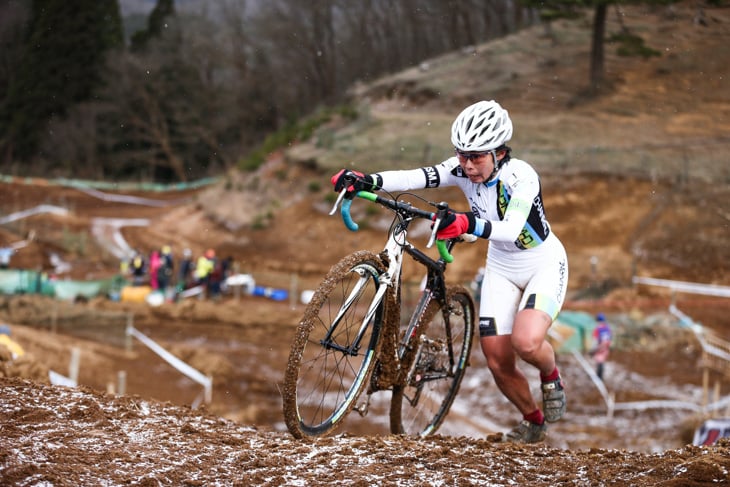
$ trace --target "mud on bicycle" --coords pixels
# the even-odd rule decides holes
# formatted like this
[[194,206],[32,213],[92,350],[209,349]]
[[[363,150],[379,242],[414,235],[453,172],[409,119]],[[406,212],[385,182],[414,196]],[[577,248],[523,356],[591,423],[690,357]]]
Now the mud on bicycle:
[[[299,438],[323,436],[334,432],[353,409],[363,416],[367,415],[372,395],[379,391],[390,391],[390,429],[392,433],[427,436],[436,432],[449,411],[468,365],[474,331],[474,304],[470,292],[461,285],[447,285],[444,276],[446,267],[453,259],[451,252],[457,241],[472,240],[467,235],[444,241],[436,240],[440,258],[434,259],[407,240],[409,226],[416,220],[425,219],[433,222],[431,236],[426,247],[432,247],[440,221],[448,213],[448,204],[420,201],[436,211],[421,209],[403,200],[402,196],[389,198],[367,191],[348,191],[349,183],[342,189],[330,215],[339,207],[345,225],[354,232],[359,228],[350,215],[350,208],[355,196],[381,205],[394,213],[386,245],[379,254],[363,250],[349,254],[332,267],[312,297],[296,330],[284,378],[283,391],[283,408],[286,425],[293,436]],[[401,272],[405,253],[427,269],[424,284],[419,300],[409,320],[401,327]],[[367,396],[358,404],[363,391]]]

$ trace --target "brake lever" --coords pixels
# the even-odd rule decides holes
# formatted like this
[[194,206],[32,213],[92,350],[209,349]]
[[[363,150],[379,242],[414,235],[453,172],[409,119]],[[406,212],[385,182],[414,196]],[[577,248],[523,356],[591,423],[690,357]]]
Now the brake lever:
[[[334,214],[337,210],[337,208],[345,197],[346,197],[348,192],[348,188],[354,183],[356,179],[354,175],[350,174],[346,174],[344,178],[344,182],[343,187],[339,194],[337,199],[332,209],[329,214],[330,216]],[[354,193],[353,196],[354,199]]]
[[347,192],[347,188],[345,185],[339,194],[337,199],[332,209],[329,213],[330,216],[335,214],[337,210],[338,207],[344,198]]
[[435,221],[434,222],[430,237],[426,245],[426,248],[431,248],[433,244],[436,239],[437,231],[438,233],[438,228],[441,222],[441,218],[437,217]]
[[448,203],[444,202],[439,202],[436,206],[438,210],[436,214],[436,218],[432,227],[431,235],[426,247],[431,248],[436,238],[441,221],[446,217],[449,208]]

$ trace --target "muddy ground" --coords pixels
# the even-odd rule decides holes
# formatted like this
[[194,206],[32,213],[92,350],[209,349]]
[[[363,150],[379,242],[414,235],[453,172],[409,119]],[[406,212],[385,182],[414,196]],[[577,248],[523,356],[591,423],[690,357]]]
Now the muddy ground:
[[[693,431],[704,415],[681,409],[618,410],[608,417],[608,407],[573,356],[564,353],[558,359],[568,385],[570,407],[564,421],[552,426],[545,445],[522,447],[500,444],[496,440],[518,420],[514,410],[498,393],[480,355],[475,353],[459,396],[439,436],[424,441],[387,435],[383,404],[387,397],[381,398],[366,419],[353,414],[337,437],[310,442],[294,440],[284,428],[279,391],[293,329],[303,310],[302,305],[249,296],[229,296],[218,302],[189,300],[152,309],[143,303],[115,303],[103,297],[75,305],[46,298],[20,296],[3,298],[0,305],[3,321],[11,324],[13,336],[27,350],[28,357],[4,364],[8,378],[0,378],[0,480],[7,485],[157,484],[170,485],[300,485],[323,484],[368,485],[486,485],[714,485],[727,478],[730,467],[728,444],[707,448],[690,447]],[[614,351],[605,382],[618,403],[651,400],[677,400],[696,405],[704,404],[699,345],[691,334],[676,328],[676,322],[666,311],[671,299],[658,293],[646,296],[631,288],[614,290],[607,299],[572,301],[566,309],[603,310],[620,325],[619,339],[625,344]],[[176,371],[135,340],[130,351],[125,347],[124,330],[130,316],[135,327],[213,379],[212,403],[194,411],[190,406],[199,402],[203,389]],[[727,336],[728,301],[681,294],[675,302],[680,309]],[[67,374],[74,348],[80,350],[80,389],[46,386],[48,368]],[[126,375],[125,396],[104,392],[118,390],[120,371]],[[728,394],[727,380],[714,374],[723,395]]]
[[[0,475],[5,485],[311,485],[315,484],[374,485],[713,485],[726,481],[730,467],[730,445],[727,440],[712,447],[691,447],[693,431],[704,415],[684,410],[662,409],[616,410],[612,416],[584,370],[571,354],[558,357],[568,386],[570,405],[566,418],[551,427],[543,445],[519,446],[500,443],[501,435],[519,418],[494,387],[482,357],[475,353],[456,402],[439,435],[424,440],[387,435],[387,420],[383,408],[388,396],[378,398],[366,419],[353,413],[337,436],[309,441],[295,440],[284,428],[279,391],[287,353],[287,342],[302,308],[250,297],[218,303],[191,301],[148,310],[143,306],[96,301],[73,308],[79,322],[107,313],[106,339],[91,341],[20,325],[12,325],[13,337],[27,349],[28,356],[2,365],[9,378],[0,378]],[[634,309],[634,323],[623,319],[617,329],[620,344],[608,367],[606,385],[618,404],[644,400],[677,400],[699,405],[703,403],[698,345],[689,332],[678,330],[656,299],[650,300],[646,316]],[[193,410],[190,406],[203,391],[136,342],[129,352],[124,346],[107,344],[120,338],[112,317],[122,311],[135,315],[135,326],[214,379],[213,402]],[[3,315],[43,317],[38,303],[62,316],[65,306],[33,297],[3,300]],[[46,385],[48,366],[64,373],[74,346],[81,350],[80,388]],[[127,392],[122,396],[111,392],[121,369],[127,374]]]
[[418,439],[390,436],[343,435],[312,441],[299,441],[286,434],[267,431],[175,405],[128,396],[114,397],[87,388],[75,389],[45,386],[16,379],[0,380],[2,431],[0,457],[4,485],[360,485],[538,485],[641,485],[670,486],[719,485],[727,481],[730,464],[730,444],[726,441],[710,448],[687,447],[654,454],[620,450],[554,448],[546,445],[520,446],[497,443],[493,439],[446,436]]

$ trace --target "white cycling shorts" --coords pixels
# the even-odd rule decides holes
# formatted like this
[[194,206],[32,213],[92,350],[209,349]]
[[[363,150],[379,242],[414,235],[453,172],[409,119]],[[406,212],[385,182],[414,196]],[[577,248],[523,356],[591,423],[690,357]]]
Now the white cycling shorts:
[[489,246],[486,269],[481,287],[479,328],[481,337],[511,334],[514,320],[517,312],[522,309],[531,308],[544,311],[554,320],[562,307],[566,295],[568,280],[568,264],[566,252],[560,240],[552,232],[543,243],[534,248],[518,251],[505,251]]

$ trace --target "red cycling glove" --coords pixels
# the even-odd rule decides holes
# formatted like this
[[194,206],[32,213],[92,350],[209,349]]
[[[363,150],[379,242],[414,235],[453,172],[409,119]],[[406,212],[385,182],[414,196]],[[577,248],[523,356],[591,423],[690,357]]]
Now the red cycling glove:
[[455,238],[466,233],[473,233],[476,225],[476,221],[472,212],[460,213],[449,211],[446,216],[440,223],[437,233],[437,238],[443,240],[451,238]]

